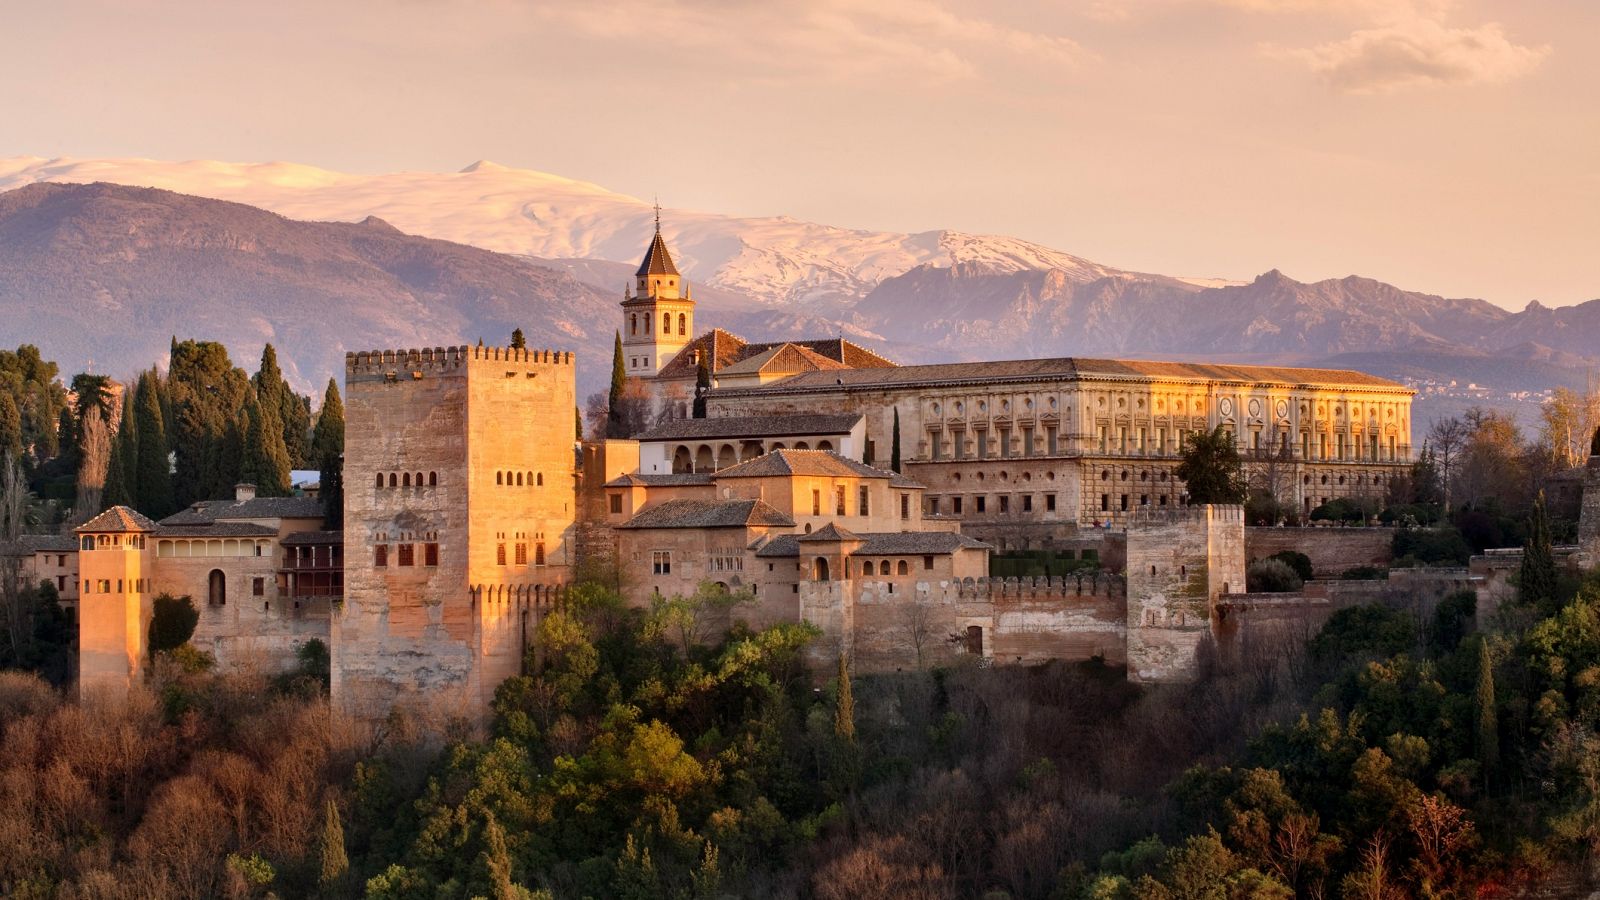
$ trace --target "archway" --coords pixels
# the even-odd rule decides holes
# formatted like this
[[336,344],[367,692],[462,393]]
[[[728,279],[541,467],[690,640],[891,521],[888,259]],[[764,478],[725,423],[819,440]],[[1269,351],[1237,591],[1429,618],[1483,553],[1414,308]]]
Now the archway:
[[825,440],[818,442],[816,449],[820,451],[833,451],[834,447],[830,441]]
[[693,468],[692,458],[689,449],[684,446],[678,446],[674,452],[672,466],[672,472],[675,474],[682,474],[692,472]]
[[735,448],[729,444],[724,444],[719,448],[717,458],[717,468],[718,470],[735,465],[737,461]]
[[706,445],[701,445],[696,452],[694,463],[694,471],[698,473],[713,471],[714,467],[712,452],[710,447]]
[[225,605],[226,599],[226,575],[219,569],[214,569],[208,574],[208,600],[210,605],[215,606]]
[[817,557],[814,562],[813,570],[814,580],[819,581],[829,581],[829,564],[827,559],[823,557]]

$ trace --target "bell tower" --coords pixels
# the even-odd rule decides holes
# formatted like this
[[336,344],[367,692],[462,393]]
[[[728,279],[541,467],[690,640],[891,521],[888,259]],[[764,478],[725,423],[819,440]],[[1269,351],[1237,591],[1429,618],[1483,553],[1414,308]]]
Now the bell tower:
[[694,306],[687,283],[676,268],[661,233],[660,208],[658,203],[653,238],[621,305],[623,309],[622,333],[626,372],[629,377],[655,377],[694,336]]

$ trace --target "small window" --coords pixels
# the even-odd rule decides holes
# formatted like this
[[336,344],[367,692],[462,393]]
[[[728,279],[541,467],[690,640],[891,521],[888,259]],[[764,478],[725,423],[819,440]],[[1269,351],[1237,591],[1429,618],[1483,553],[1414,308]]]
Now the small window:
[[256,577],[252,579],[252,596],[264,596],[264,585],[265,579],[262,577]]
[[931,555],[925,555],[923,558],[923,564],[924,570],[932,570],[934,567],[934,557]]
[[842,485],[836,486],[835,495],[836,504],[835,502],[836,511],[835,516],[846,516],[846,488]]
[[1103,511],[1109,511],[1109,495],[1104,493],[1100,495],[1100,509]]
[[611,514],[622,514],[622,497],[620,493],[615,493],[609,496],[610,510]]
[[861,485],[858,490],[858,515],[865,516],[870,515],[869,488],[867,485]]
[[382,473],[378,473],[376,476],[376,487],[380,489],[384,487],[384,477]]
[[999,511],[1003,514],[1009,513],[1010,501],[1009,495],[1001,495],[999,498]]
[[374,567],[386,567],[388,563],[388,546],[383,544],[375,545],[374,552]]
[[909,519],[909,494],[903,493],[900,496],[900,517],[903,519]]
[[671,575],[671,551],[652,551],[652,562],[653,574],[658,575]]
[[523,486],[524,482],[522,472],[515,473],[515,486]]
[[536,473],[534,477],[536,486],[543,486],[543,480],[542,473]]
[[496,565],[503,566],[507,565],[507,556],[505,543],[498,543],[496,553]]
[[388,480],[388,485],[390,488],[394,488],[398,486],[398,479],[396,473],[389,473]]
[[499,486],[504,484],[504,473],[500,471],[496,471],[496,485]]
[[1045,494],[1045,505],[1046,511],[1056,511],[1056,494]]
[[978,495],[975,499],[975,507],[977,512],[981,514],[986,512],[986,495]]
[[527,543],[519,542],[515,544],[515,553],[514,557],[516,566],[527,566]]
[[1033,509],[1033,499],[1032,495],[1023,495],[1021,499],[1022,501],[1022,510],[1025,512],[1031,512]]
[[402,487],[409,487],[412,485],[412,481],[410,473],[404,473],[402,479]]
[[439,550],[439,543],[428,543],[424,545],[424,565],[430,567],[434,567],[438,566]]
[[813,489],[812,494],[812,515],[820,515],[821,503],[820,498],[821,492],[817,489]]
[[428,487],[437,487],[437,472],[430,471],[428,474]]
[[543,542],[536,542],[535,547],[535,553],[534,562],[535,566],[543,566],[546,564],[545,559],[545,546]]
[[952,505],[953,513],[960,516],[963,512],[963,497],[958,495],[952,497]]
[[397,562],[400,567],[409,567],[414,566],[414,545],[410,543],[402,543],[398,545],[398,557]]

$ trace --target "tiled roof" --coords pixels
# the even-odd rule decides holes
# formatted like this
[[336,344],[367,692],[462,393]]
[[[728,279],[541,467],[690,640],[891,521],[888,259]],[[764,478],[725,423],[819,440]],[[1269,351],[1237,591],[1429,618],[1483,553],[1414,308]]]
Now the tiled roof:
[[754,499],[736,500],[706,500],[674,499],[650,506],[619,527],[634,529],[663,528],[709,528],[754,526],[793,527],[794,521],[763,501]]
[[893,472],[872,467],[830,451],[781,449],[772,451],[759,457],[716,472],[716,479],[747,477],[777,477],[798,475],[854,477],[891,479],[897,477]]
[[162,525],[200,525],[227,519],[320,518],[323,514],[320,499],[301,496],[297,497],[259,497],[248,500],[220,500],[200,501],[181,511],[161,520]]
[[848,368],[844,363],[824,356],[801,345],[786,343],[757,353],[719,370],[718,375],[752,374],[764,372],[793,373],[812,371],[829,371]]
[[190,524],[168,524],[164,522],[157,525],[154,533],[159,537],[213,537],[217,538],[244,537],[275,537],[277,533],[276,529],[266,526],[247,522],[217,522]]
[[[853,555],[947,555],[963,549],[994,549],[989,545],[962,534],[950,532],[893,532],[889,533],[866,533],[854,535],[853,539],[861,541],[861,545],[853,551]],[[757,557],[798,557],[801,543],[814,536],[786,534],[773,537],[760,546],[756,553]]]
[[711,485],[714,477],[709,473],[635,474],[622,474],[606,483],[603,487],[630,487],[635,486],[658,487]]
[[757,387],[720,389],[718,393],[810,391],[823,391],[846,387],[885,387],[958,382],[979,383],[1007,381],[1092,379],[1098,377],[1150,380],[1177,380],[1296,385],[1305,384],[1405,390],[1399,383],[1358,371],[1291,367],[1078,358],[1051,358],[875,368],[859,368],[824,373],[818,372],[797,374],[776,384]]
[[804,542],[845,542],[862,540],[857,534],[833,522],[829,523],[813,532],[799,536],[797,541]]
[[56,553],[69,552],[78,548],[78,542],[72,535],[60,534],[23,534],[18,537],[17,543],[32,552],[49,552]]
[[754,356],[792,346],[852,369],[873,368],[894,368],[897,364],[842,338],[754,343],[721,329],[714,329],[690,341],[656,376],[663,379],[691,379],[697,376],[696,352],[704,354],[715,374]]
[[131,508],[124,506],[113,506],[93,518],[75,530],[80,533],[107,533],[150,532],[157,529],[156,523]]
[[294,532],[284,537],[281,542],[283,545],[342,544],[344,540],[342,531],[317,530],[313,531]]
[[636,273],[636,277],[650,275],[679,275],[662,236],[658,228],[647,251]]
[[861,419],[861,415],[794,414],[796,415],[734,416],[693,419],[679,419],[667,421],[636,437],[639,441],[792,436],[804,435],[828,436],[848,434]]

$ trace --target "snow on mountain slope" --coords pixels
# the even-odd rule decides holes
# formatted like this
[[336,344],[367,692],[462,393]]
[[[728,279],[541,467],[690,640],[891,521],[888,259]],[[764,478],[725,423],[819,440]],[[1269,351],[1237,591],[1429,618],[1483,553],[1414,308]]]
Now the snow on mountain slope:
[[[481,161],[455,173],[403,172],[374,175],[347,174],[299,164],[20,157],[0,160],[0,191],[36,182],[107,182],[150,187],[250,204],[297,219],[357,222],[374,215],[406,232],[498,251],[547,258],[593,258],[634,263],[648,240],[654,214],[650,203],[583,181]],[[912,234],[845,229],[786,217],[738,217],[675,209],[663,213],[663,230],[681,267],[695,281],[743,294],[764,305],[823,311],[851,306],[884,280],[920,266],[943,267],[966,262],[997,274],[1039,269],[1060,270],[1070,281],[1087,282],[1120,272],[1056,250],[1013,238],[935,231]]]

